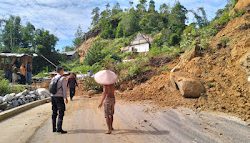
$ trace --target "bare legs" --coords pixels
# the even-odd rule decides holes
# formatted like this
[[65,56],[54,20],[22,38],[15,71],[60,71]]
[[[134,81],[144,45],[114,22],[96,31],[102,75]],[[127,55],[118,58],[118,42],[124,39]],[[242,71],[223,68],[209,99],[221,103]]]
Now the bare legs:
[[[109,130],[105,133],[107,134],[111,134],[112,130],[114,130],[113,126],[113,122],[114,108],[114,104],[110,106],[108,107],[110,108],[104,108],[108,110],[105,110],[106,121],[108,129]],[[106,113],[107,111],[107,115]]]
[[107,130],[106,134],[111,134],[112,130],[113,116],[110,116],[106,117],[106,121],[108,128],[108,132]]
[[114,130],[113,125],[113,117],[112,115],[110,119],[111,123],[111,130]]

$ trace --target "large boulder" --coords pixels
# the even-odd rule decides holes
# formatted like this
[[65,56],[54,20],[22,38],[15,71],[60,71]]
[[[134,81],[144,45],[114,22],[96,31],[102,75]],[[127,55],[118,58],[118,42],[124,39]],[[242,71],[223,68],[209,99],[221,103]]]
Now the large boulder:
[[179,90],[182,96],[188,98],[196,98],[200,97],[202,93],[205,93],[205,88],[201,82],[197,79],[196,78],[188,77],[187,75],[185,76],[179,74],[171,73],[171,74],[170,78],[171,82],[176,89]]
[[44,88],[40,88],[36,90],[37,94],[39,95],[41,99],[46,98],[51,96],[50,92],[46,89]]

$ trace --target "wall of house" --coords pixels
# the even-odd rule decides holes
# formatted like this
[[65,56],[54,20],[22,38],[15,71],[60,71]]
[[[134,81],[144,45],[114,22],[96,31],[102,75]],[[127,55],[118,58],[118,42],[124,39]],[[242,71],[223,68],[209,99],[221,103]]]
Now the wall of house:
[[[136,48],[136,52],[140,52],[138,53],[143,52],[148,52],[149,51],[149,47],[150,47],[148,43],[143,43],[145,44],[135,45],[130,47],[134,47],[135,50]],[[131,48],[130,50],[132,50]]]

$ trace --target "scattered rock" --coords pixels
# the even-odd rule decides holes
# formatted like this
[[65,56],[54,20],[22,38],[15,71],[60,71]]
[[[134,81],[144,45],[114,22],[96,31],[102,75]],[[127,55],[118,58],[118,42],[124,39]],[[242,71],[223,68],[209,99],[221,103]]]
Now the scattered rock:
[[23,105],[24,103],[24,101],[23,100],[19,98],[17,101],[18,101],[19,105]]
[[15,95],[16,98],[21,98],[19,97],[24,96],[22,92]]
[[28,90],[24,90],[24,91],[20,93],[24,96],[28,94],[29,93]]
[[0,96],[0,104],[3,103],[3,98],[4,97]]
[[147,120],[144,120],[144,122],[147,122]]
[[15,107],[19,106],[19,102],[16,100],[15,99],[12,103],[13,106]]
[[4,96],[3,101],[4,102],[8,102],[12,100],[13,98],[14,100],[15,95],[11,94],[8,94]]
[[40,88],[36,90],[37,94],[42,98],[39,99],[43,99],[51,96],[50,92],[48,90],[44,88]]
[[0,104],[0,110],[4,110],[8,107],[7,104],[8,106],[7,102],[2,102],[4,103]]

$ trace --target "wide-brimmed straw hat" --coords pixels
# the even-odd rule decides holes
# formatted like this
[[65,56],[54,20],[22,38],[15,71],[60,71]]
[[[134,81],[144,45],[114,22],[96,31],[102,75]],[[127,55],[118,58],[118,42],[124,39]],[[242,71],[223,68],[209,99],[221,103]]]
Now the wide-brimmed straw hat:
[[104,70],[97,72],[94,76],[95,81],[100,84],[105,85],[109,85],[114,84],[117,80],[117,75],[113,72],[109,70]]

